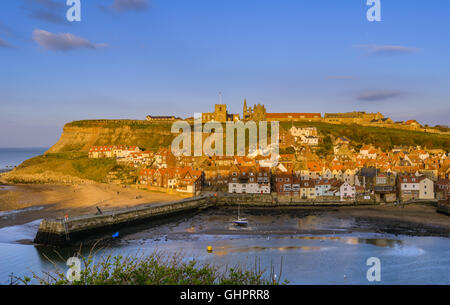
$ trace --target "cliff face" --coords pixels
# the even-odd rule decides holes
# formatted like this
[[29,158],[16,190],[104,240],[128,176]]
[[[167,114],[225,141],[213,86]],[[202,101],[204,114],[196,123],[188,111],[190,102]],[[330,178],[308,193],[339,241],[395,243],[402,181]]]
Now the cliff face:
[[[172,122],[160,122],[136,120],[89,120],[87,121],[77,121],[66,124],[60,139],[48,152],[53,153],[75,151],[87,152],[91,146],[108,145],[119,145],[138,146],[143,149],[155,151],[162,147],[169,147],[176,135],[171,133]],[[388,128],[358,126],[354,125],[340,125],[312,122],[304,122],[295,124],[298,126],[315,126],[323,135],[343,136],[347,137],[354,143],[374,143],[387,150],[393,145],[413,146],[418,145],[425,147],[441,148],[450,151],[450,135],[437,134]],[[279,127],[288,130],[291,126],[292,122],[281,122]]]
[[49,149],[47,153],[53,153],[73,151],[82,151],[87,152],[91,146],[110,145],[119,145],[138,146],[147,150],[156,150],[161,147],[170,145],[175,135],[170,132],[171,128],[171,123],[162,123],[132,120],[96,120],[94,121],[78,121],[66,124],[62,134],[58,142]]

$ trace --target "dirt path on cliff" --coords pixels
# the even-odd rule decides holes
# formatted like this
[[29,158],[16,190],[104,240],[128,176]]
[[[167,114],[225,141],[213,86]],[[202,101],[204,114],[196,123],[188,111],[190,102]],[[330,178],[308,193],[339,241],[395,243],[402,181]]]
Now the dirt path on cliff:
[[74,186],[62,185],[24,185],[0,186],[0,228],[8,226],[24,224],[38,219],[47,218],[62,217],[67,214],[73,216],[97,212],[97,206],[103,211],[113,210],[123,208],[142,205],[142,204],[166,202],[179,200],[183,197],[178,196],[152,192],[114,185],[96,184],[78,185]]

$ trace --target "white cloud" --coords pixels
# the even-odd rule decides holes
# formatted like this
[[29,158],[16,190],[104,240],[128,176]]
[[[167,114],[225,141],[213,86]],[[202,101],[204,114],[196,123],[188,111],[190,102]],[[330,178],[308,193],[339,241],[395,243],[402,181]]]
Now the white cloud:
[[108,46],[105,44],[96,44],[91,42],[87,39],[68,33],[55,34],[44,30],[38,29],[33,30],[33,39],[42,47],[47,50],[56,51],[69,51],[77,49],[96,49]]
[[380,101],[395,98],[403,94],[403,92],[395,90],[378,90],[376,91],[367,91],[363,92],[357,96],[357,99],[363,101]]
[[420,49],[412,47],[401,46],[397,45],[370,45],[364,44],[366,45],[356,45],[353,47],[363,49],[374,55],[398,55],[414,53],[415,53],[421,50]]
[[100,5],[99,7],[104,10],[107,11],[125,12],[128,11],[143,11],[148,9],[149,5],[149,1],[147,0],[114,0],[112,4],[108,6]]

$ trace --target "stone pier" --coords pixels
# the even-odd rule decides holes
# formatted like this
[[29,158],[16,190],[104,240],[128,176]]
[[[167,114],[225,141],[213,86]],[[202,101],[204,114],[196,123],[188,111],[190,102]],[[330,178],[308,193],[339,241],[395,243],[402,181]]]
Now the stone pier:
[[210,195],[203,195],[201,196],[189,198],[174,202],[157,204],[151,204],[137,207],[114,211],[105,212],[99,215],[96,214],[58,219],[46,219],[41,222],[33,243],[41,244],[62,246],[67,245],[73,245],[90,238],[112,236],[110,235],[105,235],[121,228],[132,226],[138,224],[150,224],[156,220],[197,210],[207,208],[215,204],[216,198]]

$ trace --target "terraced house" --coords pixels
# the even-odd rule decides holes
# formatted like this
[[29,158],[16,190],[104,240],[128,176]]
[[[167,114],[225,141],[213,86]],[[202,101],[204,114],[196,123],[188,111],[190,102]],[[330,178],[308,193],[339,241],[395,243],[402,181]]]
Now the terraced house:
[[183,168],[170,168],[148,169],[142,169],[139,174],[139,184],[149,187],[165,189],[171,189],[179,192],[195,194],[201,191],[202,181],[202,172],[198,170],[194,170],[188,166]]
[[400,200],[404,202],[407,201],[419,199],[419,178],[413,175],[402,175],[404,176],[400,176],[399,175],[397,184],[399,196]]
[[270,194],[271,190],[270,181],[270,173],[268,169],[259,167],[247,166],[233,166],[231,170],[231,178],[228,184],[228,193],[237,193],[260,194]]

